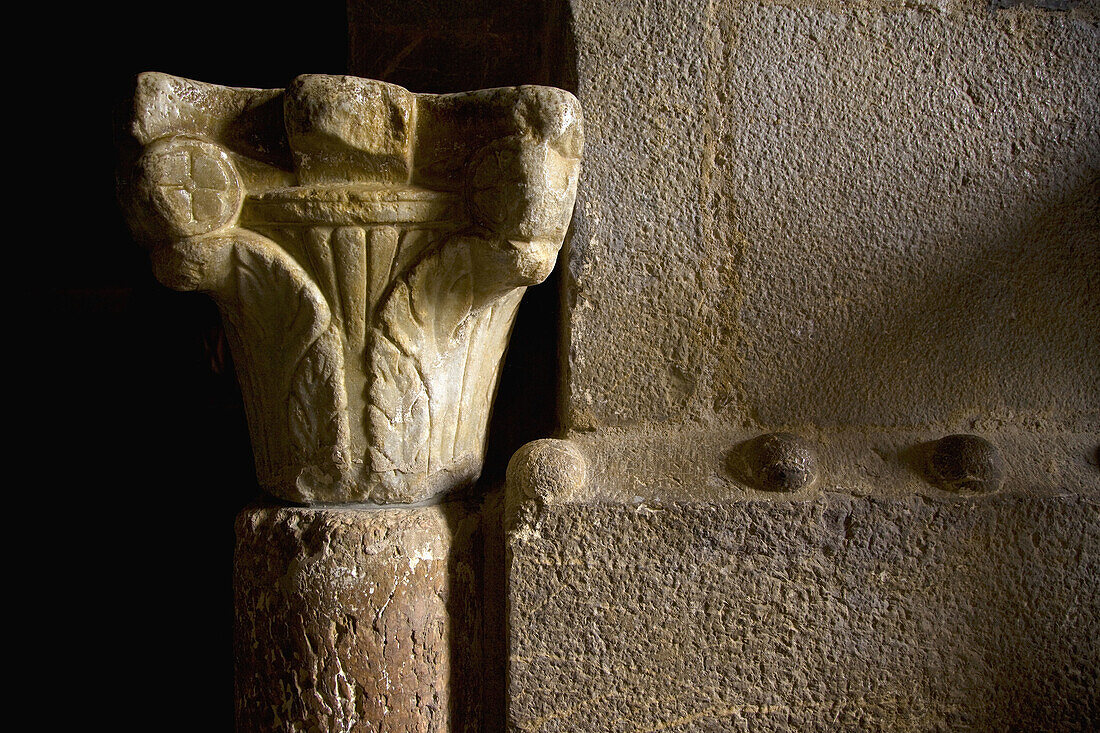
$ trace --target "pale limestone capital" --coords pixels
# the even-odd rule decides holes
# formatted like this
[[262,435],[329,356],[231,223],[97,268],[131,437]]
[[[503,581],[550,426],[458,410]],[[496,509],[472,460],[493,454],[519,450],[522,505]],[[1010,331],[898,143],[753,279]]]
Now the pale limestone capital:
[[542,282],[552,270],[572,213],[583,141],[581,113],[575,97],[559,89],[529,86],[447,95],[415,94],[391,84],[345,76],[302,75],[285,90],[237,89],[147,72],[137,79],[130,130],[137,152],[128,162],[121,189],[134,231],[149,247],[156,277],[171,288],[209,292],[222,312],[245,401],[260,482],[275,495],[292,501],[406,503],[426,500],[474,481],[481,471],[487,425],[501,362],[518,304],[527,286]]

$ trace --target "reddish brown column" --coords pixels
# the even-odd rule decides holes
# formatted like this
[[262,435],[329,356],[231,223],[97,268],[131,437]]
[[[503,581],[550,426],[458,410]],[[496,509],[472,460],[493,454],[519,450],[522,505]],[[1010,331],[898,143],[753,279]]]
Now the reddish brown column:
[[480,653],[474,632],[478,621],[476,570],[471,549],[478,518],[451,505],[393,509],[355,509],[328,507],[249,507],[238,516],[235,568],[237,725],[239,731],[368,731],[404,733],[476,729],[478,693],[466,669],[475,669]]

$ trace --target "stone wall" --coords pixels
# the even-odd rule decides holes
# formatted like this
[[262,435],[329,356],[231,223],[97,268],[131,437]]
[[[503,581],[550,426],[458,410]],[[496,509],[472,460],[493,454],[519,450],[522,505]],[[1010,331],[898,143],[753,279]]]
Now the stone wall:
[[551,503],[511,541],[509,711],[513,731],[898,731],[973,730],[1087,731],[1100,720],[1097,579],[1100,575],[1100,514],[1095,503],[1076,497],[1041,499],[1001,496],[980,502],[931,500],[915,496],[889,500],[828,493],[811,501],[700,503],[625,508],[591,503]]
[[565,410],[570,429],[700,420],[867,428],[963,426],[973,419],[1052,429],[1094,426],[1100,383],[1097,204],[1100,163],[1100,61],[1096,3],[1080,3],[1068,12],[992,8],[975,0],[939,3],[725,2],[573,3],[579,83],[590,139],[571,253],[566,330],[570,339]]
[[787,730],[1091,730],[1100,725],[1097,539],[1100,454],[1100,5],[960,2],[577,2],[571,3],[578,95],[585,110],[588,142],[563,293],[562,443],[534,444],[518,453],[509,472],[509,726],[520,731]]

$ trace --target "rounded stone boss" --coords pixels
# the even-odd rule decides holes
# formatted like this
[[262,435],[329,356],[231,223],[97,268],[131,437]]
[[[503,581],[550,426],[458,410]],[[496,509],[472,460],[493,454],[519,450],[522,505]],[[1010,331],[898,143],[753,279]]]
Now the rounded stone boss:
[[727,455],[727,468],[739,479],[759,490],[778,492],[795,492],[811,486],[817,482],[821,473],[820,460],[814,447],[810,442],[796,434],[785,432],[763,434],[741,444]]
[[925,467],[926,476],[937,487],[946,491],[976,493],[987,493],[997,491],[1003,487],[1006,473],[1006,465],[999,449],[984,437],[968,434],[954,434],[942,438],[930,446]]
[[260,484],[277,497],[298,502],[410,503],[428,499],[476,480],[483,462],[487,424],[512,323],[526,287],[543,281],[552,270],[572,212],[583,140],[580,104],[565,90],[528,86],[446,95],[415,94],[395,85],[347,76],[298,76],[286,90],[233,89],[150,72],[138,78],[131,119],[132,142],[121,187],[134,233],[149,247],[157,278],[173,288],[208,292],[219,305],[241,384]]

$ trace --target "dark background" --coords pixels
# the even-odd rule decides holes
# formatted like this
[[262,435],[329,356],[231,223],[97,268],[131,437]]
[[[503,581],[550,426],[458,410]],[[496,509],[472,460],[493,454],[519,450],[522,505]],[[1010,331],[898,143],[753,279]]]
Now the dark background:
[[[572,89],[560,2],[351,2],[320,0],[290,10],[260,3],[115,4],[54,19],[49,41],[68,63],[57,86],[34,79],[49,100],[33,134],[57,144],[49,186],[87,178],[91,185],[62,193],[64,206],[53,205],[48,216],[77,221],[73,234],[42,247],[49,270],[44,386],[49,392],[43,429],[52,436],[41,460],[56,479],[49,499],[65,508],[63,565],[68,584],[51,611],[59,623],[80,622],[57,656],[95,700],[97,720],[140,729],[220,730],[232,728],[232,564],[234,515],[259,497],[240,395],[216,309],[204,295],[173,292],[153,281],[145,253],[131,238],[115,196],[114,181],[133,78],[147,69],[230,86],[283,87],[298,73],[352,73],[399,83],[417,92],[444,92],[525,83],[547,83]],[[558,274],[524,299],[503,375],[483,484],[499,484],[509,455],[527,440],[552,435],[556,427]]]
[[153,280],[145,252],[132,240],[114,195],[117,153],[134,76],[149,69],[227,85],[280,87],[302,72],[344,73],[347,63],[347,27],[344,3],[322,0],[308,4],[308,12],[280,10],[271,5],[203,2],[185,4],[119,3],[99,7],[94,17],[66,16],[53,40],[73,58],[49,137],[65,142],[66,156],[58,162],[65,179],[88,177],[91,183],[56,216],[76,216],[81,223],[52,262],[55,371],[49,382],[60,386],[61,454],[54,456],[63,479],[58,497],[70,508],[65,573],[69,580],[58,621],[77,625],[48,675],[67,680],[75,672],[76,700],[89,702],[77,714],[116,730],[231,730],[233,717],[232,594],[233,520],[239,509],[259,495],[241,400],[215,306],[203,295],[170,291]]

